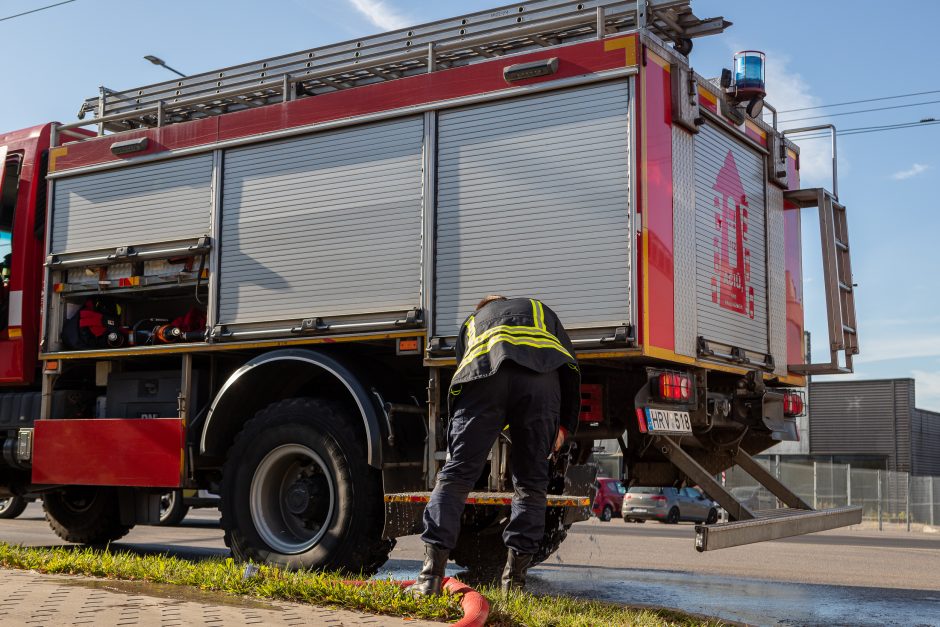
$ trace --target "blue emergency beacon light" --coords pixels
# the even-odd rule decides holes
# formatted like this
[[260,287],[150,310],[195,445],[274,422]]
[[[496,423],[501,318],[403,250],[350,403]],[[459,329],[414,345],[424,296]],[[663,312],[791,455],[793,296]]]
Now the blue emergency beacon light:
[[735,53],[733,67],[734,87],[736,91],[736,97],[738,101],[750,100],[754,98],[762,98],[766,96],[765,68],[765,54],[760,51],[748,50]]

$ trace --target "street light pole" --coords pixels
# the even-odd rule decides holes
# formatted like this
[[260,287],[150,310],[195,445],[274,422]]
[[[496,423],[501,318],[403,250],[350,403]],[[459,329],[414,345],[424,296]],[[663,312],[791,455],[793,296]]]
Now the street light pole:
[[186,75],[173,68],[169,66],[161,59],[153,55],[145,55],[143,58],[148,61],[155,65],[161,66],[170,71],[173,72],[181,77],[186,77]]

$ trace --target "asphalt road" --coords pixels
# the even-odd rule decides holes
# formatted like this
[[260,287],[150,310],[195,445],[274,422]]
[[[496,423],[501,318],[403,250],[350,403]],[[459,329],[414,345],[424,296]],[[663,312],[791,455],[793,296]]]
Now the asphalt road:
[[[530,572],[532,592],[570,595],[632,605],[662,606],[754,625],[940,625],[940,534],[848,529],[704,553],[693,550],[693,525],[626,524],[616,519],[611,524],[592,521],[576,525],[556,555]],[[168,552],[188,559],[227,554],[214,510],[195,510],[179,527],[138,527],[114,547],[145,552]],[[58,545],[60,540],[48,529],[38,505],[34,504],[17,520],[0,520],[0,540],[31,545]],[[412,579],[419,568],[422,552],[418,538],[402,538],[380,575]]]

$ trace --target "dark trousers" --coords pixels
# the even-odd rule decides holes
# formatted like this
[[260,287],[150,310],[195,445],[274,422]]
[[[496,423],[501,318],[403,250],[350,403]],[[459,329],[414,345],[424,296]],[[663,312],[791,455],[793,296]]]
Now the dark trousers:
[[558,371],[539,373],[506,360],[490,377],[464,384],[453,402],[453,411],[448,433],[448,458],[438,475],[436,485],[424,514],[423,541],[448,549],[455,548],[467,496],[481,476],[489,452],[507,422],[512,443],[512,477],[515,490],[512,501],[510,521],[503,534],[505,545],[520,554],[536,553],[545,529],[546,492],[549,479],[549,457],[559,425],[560,409],[560,387]]

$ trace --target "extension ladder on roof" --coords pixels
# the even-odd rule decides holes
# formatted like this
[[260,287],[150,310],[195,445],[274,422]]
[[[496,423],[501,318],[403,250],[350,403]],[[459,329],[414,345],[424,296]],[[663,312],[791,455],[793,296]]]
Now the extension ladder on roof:
[[95,115],[86,125],[97,124],[99,134],[165,125],[340,90],[466,64],[498,56],[642,28],[667,42],[680,42],[688,50],[693,38],[719,33],[731,24],[722,18],[699,19],[692,12],[689,0],[587,0],[581,3],[568,0],[531,0],[495,9],[244,64],[133,89],[117,91],[102,87],[98,96],[85,100],[77,116]]

